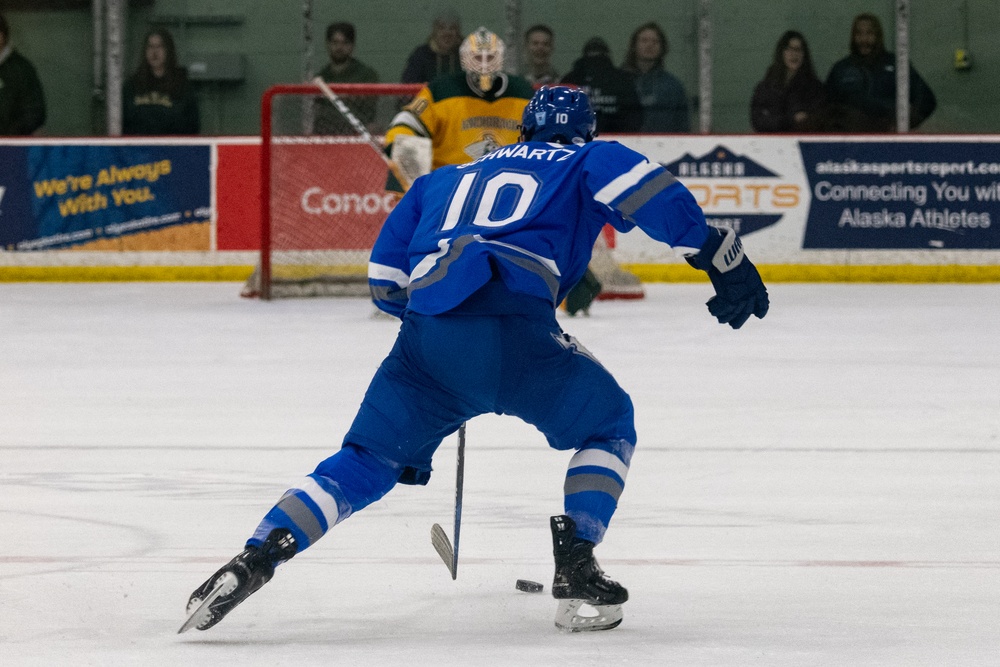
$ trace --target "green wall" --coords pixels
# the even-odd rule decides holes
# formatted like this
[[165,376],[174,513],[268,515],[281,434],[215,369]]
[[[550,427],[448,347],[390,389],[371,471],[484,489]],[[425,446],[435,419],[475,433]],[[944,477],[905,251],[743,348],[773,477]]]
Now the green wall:
[[[183,63],[185,53],[223,52],[244,54],[249,65],[244,83],[201,87],[203,131],[207,134],[257,134],[260,95],[270,84],[298,81],[301,72],[302,2],[298,0],[156,0],[151,6],[129,10],[127,70],[135,68],[142,35],[159,16],[238,16],[239,24],[173,26]],[[890,49],[895,41],[892,0],[844,0],[834,3],[811,0],[713,0],[712,7],[714,51],[713,131],[721,133],[749,132],[748,104],[754,87],[770,61],[775,42],[785,29],[797,29],[807,36],[819,76],[824,79],[832,64],[846,54],[851,20],[855,14],[868,10],[882,17]],[[911,1],[911,60],[938,96],[938,110],[920,130],[928,132],[1000,132],[1000,91],[995,83],[1000,73],[1000,42],[992,38],[1000,28],[998,0]],[[651,19],[663,25],[671,45],[666,67],[681,78],[693,98],[697,93],[697,0],[521,0],[523,29],[536,22],[548,23],[556,32],[555,66],[566,73],[588,37],[600,35],[609,42],[616,63],[623,58],[631,31]],[[101,132],[103,112],[92,96],[92,22],[88,11],[7,12],[15,45],[36,64],[46,90],[50,118],[43,132],[55,136],[77,136]],[[358,28],[356,56],[379,71],[383,81],[397,81],[409,50],[426,39],[434,12],[451,5],[463,16],[463,29],[468,32],[481,24],[503,34],[506,28],[504,0],[463,1],[417,0],[411,2],[314,0],[314,60],[317,69],[326,60],[322,30],[333,20],[351,20]],[[973,56],[973,69],[961,73],[952,68],[955,48],[967,48]]]

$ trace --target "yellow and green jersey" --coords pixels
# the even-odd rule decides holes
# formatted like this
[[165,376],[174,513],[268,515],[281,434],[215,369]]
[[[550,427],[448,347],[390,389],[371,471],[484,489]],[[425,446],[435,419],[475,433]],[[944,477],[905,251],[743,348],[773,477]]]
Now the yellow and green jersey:
[[432,139],[433,158],[432,167],[465,163],[476,159],[500,146],[515,143],[519,138],[519,126],[524,108],[534,93],[530,84],[522,77],[504,74],[497,76],[492,89],[485,93],[471,87],[464,72],[440,76],[420,91],[417,95],[395,118],[385,138],[387,151],[391,151],[391,145],[398,135],[409,134]]

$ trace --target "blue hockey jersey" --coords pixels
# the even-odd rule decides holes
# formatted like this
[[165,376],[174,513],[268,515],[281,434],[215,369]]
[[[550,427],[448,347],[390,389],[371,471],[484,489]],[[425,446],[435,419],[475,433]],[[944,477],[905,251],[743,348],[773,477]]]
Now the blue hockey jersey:
[[660,165],[615,142],[592,141],[583,145],[525,142],[503,147],[468,164],[442,167],[416,181],[388,217],[373,248],[369,266],[369,282],[374,302],[381,309],[399,317],[406,308],[427,315],[441,314],[456,307],[498,273],[510,290],[539,297],[558,305],[585,272],[595,242],[605,222],[624,233],[637,226],[650,236],[688,254],[697,253],[707,238],[706,218],[690,192]]

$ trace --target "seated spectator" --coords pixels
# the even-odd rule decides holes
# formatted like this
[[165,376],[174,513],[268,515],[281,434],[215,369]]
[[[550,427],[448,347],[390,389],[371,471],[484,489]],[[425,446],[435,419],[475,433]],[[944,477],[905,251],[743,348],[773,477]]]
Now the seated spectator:
[[658,24],[651,22],[638,27],[632,34],[623,69],[635,75],[637,92],[643,112],[642,132],[653,132],[685,133],[690,131],[690,117],[687,96],[683,85],[678,78],[664,69],[664,61],[669,49],[666,35]]
[[[326,44],[330,62],[319,72],[319,76],[328,83],[378,83],[378,75],[376,71],[353,57],[356,35],[355,28],[350,22],[331,23],[326,29]],[[353,133],[352,125],[325,99],[317,100],[314,129],[318,134],[334,134]],[[377,98],[373,96],[360,97],[342,96],[344,103],[361,122],[367,125],[371,124],[375,118]]]
[[525,32],[524,46],[526,57],[526,62],[522,69],[522,75],[533,85],[551,84],[557,82],[559,77],[551,62],[551,58],[554,47],[554,33],[548,25],[539,24],[531,27]]
[[462,71],[459,60],[459,46],[462,40],[460,17],[454,10],[444,10],[433,21],[431,34],[427,42],[417,47],[408,58],[401,79],[401,83],[428,83],[441,74],[452,74]]
[[773,60],[764,77],[755,88],[751,104],[751,124],[754,131],[764,133],[789,132],[814,132],[824,129],[825,93],[823,85],[816,74],[806,40],[800,32],[790,30],[784,33],[778,41],[774,51]]
[[6,18],[0,13],[0,135],[31,135],[45,123],[46,111],[43,90],[35,68],[30,61],[14,49],[9,37],[10,28]]
[[637,132],[642,128],[642,110],[636,90],[634,75],[614,66],[610,56],[610,50],[606,42],[600,37],[593,37],[584,44],[582,57],[575,62],[570,72],[562,78],[561,83],[575,84],[587,92],[596,115],[598,131],[602,133]]
[[178,66],[175,46],[172,36],[166,29],[158,28],[148,32],[143,42],[143,51],[137,71],[125,81],[123,88],[123,133],[127,135],[194,135],[200,132],[200,121],[197,100],[184,69]]
[[[885,50],[882,26],[876,16],[864,12],[853,20],[849,56],[835,63],[827,78],[826,88],[830,109],[832,130],[848,132],[891,132],[896,130],[896,55]],[[910,64],[909,78],[910,128],[917,128],[936,109],[936,99],[932,91]]]

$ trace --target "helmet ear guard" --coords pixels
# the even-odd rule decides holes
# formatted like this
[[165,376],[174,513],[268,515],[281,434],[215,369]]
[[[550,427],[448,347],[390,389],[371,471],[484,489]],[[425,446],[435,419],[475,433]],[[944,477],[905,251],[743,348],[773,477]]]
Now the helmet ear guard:
[[596,117],[590,105],[589,98],[583,90],[566,86],[543,86],[535,94],[524,110],[520,127],[522,141],[535,141],[554,142],[566,144],[581,144],[591,141],[597,136]]

